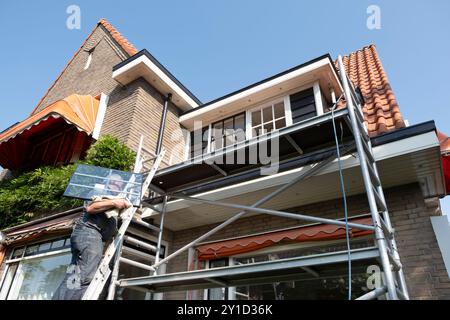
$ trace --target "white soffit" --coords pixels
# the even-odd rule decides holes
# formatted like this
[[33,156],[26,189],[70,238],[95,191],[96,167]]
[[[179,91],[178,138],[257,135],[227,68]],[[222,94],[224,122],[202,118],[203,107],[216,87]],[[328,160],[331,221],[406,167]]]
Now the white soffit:
[[145,79],[153,86],[162,93],[165,94],[172,93],[172,102],[183,110],[186,111],[199,106],[198,103],[191,98],[187,93],[153,62],[145,55],[141,55],[141,56],[124,65],[113,71],[112,78],[125,85],[141,77]]

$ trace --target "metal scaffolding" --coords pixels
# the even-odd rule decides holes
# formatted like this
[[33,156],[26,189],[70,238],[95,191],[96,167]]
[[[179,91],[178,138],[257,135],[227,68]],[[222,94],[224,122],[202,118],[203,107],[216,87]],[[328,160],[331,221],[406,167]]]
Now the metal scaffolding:
[[[260,283],[264,281],[279,281],[301,277],[299,269],[315,266],[348,261],[347,251],[343,251],[317,255],[311,255],[250,264],[165,274],[157,273],[162,265],[166,264],[179,255],[186,252],[214,234],[251,212],[271,215],[310,222],[343,226],[356,229],[373,231],[375,238],[375,247],[351,250],[351,261],[375,258],[380,260],[384,277],[384,286],[373,290],[357,299],[373,299],[386,294],[388,299],[409,299],[407,288],[390,218],[372,148],[371,142],[361,109],[361,104],[351,83],[345,72],[341,56],[338,56],[338,62],[343,92],[347,106],[346,117],[352,133],[352,144],[339,147],[325,158],[317,162],[308,170],[302,170],[292,180],[277,188],[250,206],[201,198],[181,191],[167,192],[154,185],[148,187],[163,197],[162,208],[158,211],[161,218],[160,226],[156,227],[159,233],[157,247],[153,248],[156,253],[154,265],[148,265],[117,258],[122,262],[131,264],[151,271],[152,275],[137,278],[117,279],[117,272],[115,268],[109,292],[109,299],[114,297],[115,286],[153,292],[160,292],[202,289],[217,287],[227,287]],[[373,225],[367,225],[301,214],[263,208],[261,206],[298,183],[318,174],[336,160],[339,151],[343,156],[356,150],[372,219]],[[170,199],[181,199],[189,202],[212,205],[234,209],[238,212],[206,233],[160,260],[161,243],[167,204]]]

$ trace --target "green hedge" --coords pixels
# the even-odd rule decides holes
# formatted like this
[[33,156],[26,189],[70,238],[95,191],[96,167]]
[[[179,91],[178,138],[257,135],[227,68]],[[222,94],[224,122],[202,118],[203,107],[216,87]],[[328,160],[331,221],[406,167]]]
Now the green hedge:
[[[62,197],[71,176],[77,164],[72,164],[62,167],[41,167],[21,174],[12,179],[0,183],[0,230],[12,226],[29,221],[34,218],[38,218],[49,214],[66,210],[82,205],[82,201],[77,199]],[[125,145],[119,142],[117,138],[110,136],[104,136],[95,143],[89,149],[85,160],[78,162],[99,166],[128,171],[132,168],[135,158],[135,153]]]

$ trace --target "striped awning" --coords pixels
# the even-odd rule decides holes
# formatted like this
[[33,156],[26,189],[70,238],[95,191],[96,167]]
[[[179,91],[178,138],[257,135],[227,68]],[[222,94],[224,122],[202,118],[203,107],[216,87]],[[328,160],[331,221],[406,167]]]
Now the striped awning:
[[[325,241],[342,239],[346,238],[345,227],[334,225],[319,224],[319,225],[306,226],[245,237],[229,240],[208,243],[197,247],[197,251],[199,260],[211,260],[254,251],[277,244],[313,241]],[[360,230],[353,227],[350,231],[351,238],[368,235],[373,232],[369,230]],[[363,218],[351,219],[351,222],[368,225],[372,225],[372,219],[369,217]]]
[[85,131],[89,136],[93,132],[99,106],[99,100],[89,95],[81,95],[73,94],[48,106],[44,109],[6,130],[0,134],[0,145],[12,139],[35,126],[52,118],[63,118],[67,123],[75,125],[80,131]]

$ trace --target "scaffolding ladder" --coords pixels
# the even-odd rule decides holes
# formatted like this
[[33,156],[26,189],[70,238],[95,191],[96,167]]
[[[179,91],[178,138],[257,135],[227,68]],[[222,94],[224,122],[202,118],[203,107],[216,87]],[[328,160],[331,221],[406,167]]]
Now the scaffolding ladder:
[[380,253],[380,258],[385,278],[385,283],[390,299],[409,299],[403,269],[398,252],[394,234],[381,182],[372,148],[370,137],[364,119],[361,104],[355,93],[356,92],[346,73],[341,56],[338,59],[339,70],[350,119],[363,178],[373,222],[375,227],[375,235],[376,243]]
[[[162,232],[162,228],[154,226],[135,217],[138,211],[137,207],[132,206],[124,211],[120,216],[121,224],[116,235],[105,251],[94,276],[88,288],[84,294],[81,300],[98,300],[105,287],[108,280],[111,277],[107,295],[108,300],[114,299],[120,264],[124,263],[147,270],[154,270],[151,266],[126,258],[122,257],[122,252],[123,244],[127,242],[140,247],[156,251],[158,256],[161,246]],[[144,197],[158,168],[161,163],[166,150],[162,150],[157,156],[146,159],[142,154],[144,137],[141,136],[134,167],[134,173],[143,173],[146,177],[142,185],[141,194],[141,199]],[[132,222],[148,229],[158,232],[158,243],[157,248],[151,245],[127,235],[126,232]],[[153,160],[153,164],[149,171],[142,171],[147,167],[146,163]],[[112,263],[112,271],[110,266]]]
[[[161,260],[158,255],[150,269],[157,270],[163,264],[184,252],[191,250],[199,243],[240,218],[248,212],[272,215],[306,221],[336,225],[373,231],[375,236],[375,247],[362,250],[352,250],[352,260],[376,257],[380,259],[384,278],[384,285],[358,298],[362,300],[374,299],[387,293],[388,300],[409,299],[406,283],[387,207],[367,127],[365,125],[360,101],[345,71],[341,56],[338,56],[338,62],[343,92],[347,105],[348,116],[364,184],[365,189],[373,222],[373,226],[364,225],[336,220],[262,208],[261,206],[297,183],[317,174],[336,159],[336,154],[318,162],[308,170],[302,172],[294,178],[250,206],[205,199],[194,196],[188,196],[181,192],[167,193],[154,186],[150,187],[165,198],[161,210],[161,231],[168,197],[193,202],[220,206],[239,210],[239,212],[201,236]],[[212,269],[189,271],[174,274],[160,275],[155,272],[152,276],[124,279],[117,281],[118,286],[138,288],[149,291],[153,291],[173,289],[172,283],[187,288],[199,288],[202,284],[206,288],[212,285],[221,286],[229,286],[236,282],[236,276],[241,275],[246,278],[241,281],[241,286],[246,281],[251,284],[251,277],[255,277],[274,268],[286,268],[285,270],[311,266],[347,259],[343,253],[323,254],[316,257],[300,257],[240,266],[234,266]],[[349,151],[344,149],[343,155]]]

